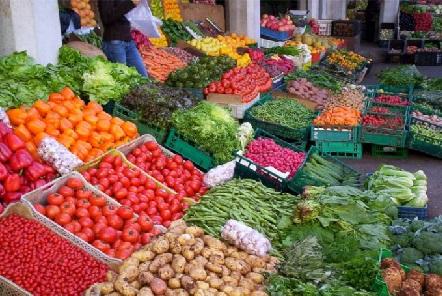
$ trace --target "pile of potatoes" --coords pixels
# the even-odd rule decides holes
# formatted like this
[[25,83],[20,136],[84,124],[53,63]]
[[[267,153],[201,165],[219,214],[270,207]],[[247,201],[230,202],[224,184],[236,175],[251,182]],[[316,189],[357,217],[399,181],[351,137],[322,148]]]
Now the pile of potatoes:
[[276,258],[268,256],[260,257],[248,254],[215,238],[204,234],[203,230],[198,227],[187,227],[183,220],[173,222],[166,234],[159,237],[126,259],[120,267],[118,273],[109,272],[105,283],[96,284],[87,291],[86,296],[97,296],[101,295],[114,296],[143,296],[162,295],[169,296],[173,295],[180,296],[192,295],[205,296],[265,296],[264,279],[262,272],[274,272],[277,262]]

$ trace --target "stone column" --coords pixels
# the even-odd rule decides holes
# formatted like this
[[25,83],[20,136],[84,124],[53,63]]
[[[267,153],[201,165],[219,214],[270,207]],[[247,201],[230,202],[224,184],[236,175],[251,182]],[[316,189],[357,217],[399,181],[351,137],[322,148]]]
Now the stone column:
[[228,27],[230,32],[233,32],[239,34],[246,35],[258,41],[260,37],[260,0],[229,0],[227,7],[227,13],[229,25]]
[[61,45],[61,33],[57,0],[0,0],[0,56],[7,55],[15,51],[22,51],[26,50],[39,64],[57,63],[58,50]]

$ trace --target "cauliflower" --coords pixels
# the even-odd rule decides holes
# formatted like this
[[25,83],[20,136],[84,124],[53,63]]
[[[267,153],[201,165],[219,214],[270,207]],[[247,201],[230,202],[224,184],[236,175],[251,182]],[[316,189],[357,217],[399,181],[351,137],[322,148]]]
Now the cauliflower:
[[416,261],[423,258],[424,256],[422,252],[414,248],[404,248],[403,250],[402,248],[402,253],[400,255],[400,262],[403,263],[408,264],[412,264],[416,263]]

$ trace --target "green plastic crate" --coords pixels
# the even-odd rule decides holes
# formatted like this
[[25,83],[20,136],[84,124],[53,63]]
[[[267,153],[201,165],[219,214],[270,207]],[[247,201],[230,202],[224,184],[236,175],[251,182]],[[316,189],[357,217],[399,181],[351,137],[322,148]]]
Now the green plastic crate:
[[413,92],[414,90],[413,85],[410,85],[405,87],[401,87],[389,85],[381,84],[377,84],[375,85],[367,85],[366,88],[366,93],[369,97],[373,97],[377,94],[389,94],[393,95],[402,94],[407,95],[412,98]]
[[252,125],[254,129],[260,129],[280,138],[282,138],[288,142],[292,142],[298,143],[298,145],[306,146],[308,139],[309,128],[296,129],[288,127],[273,123],[263,121],[256,118],[251,114],[251,110],[253,107],[262,105],[273,99],[270,93],[270,97],[266,95],[261,97],[260,101],[255,104],[250,108],[246,112],[244,116],[244,122],[248,122]]
[[413,103],[411,110],[411,111],[415,111],[414,110],[422,112],[423,114],[430,115],[438,115],[436,116],[442,117],[442,110],[432,108],[429,106],[424,104],[418,103]]
[[408,149],[403,147],[385,146],[373,144],[371,146],[371,154],[373,157],[388,158],[392,158],[403,159],[408,157]]
[[[287,185],[289,180],[278,175],[270,171],[258,164],[250,160],[239,154],[237,154],[236,157],[235,176],[241,178],[247,178],[257,180],[262,182],[265,186],[273,188],[280,191],[287,191],[288,189]],[[277,144],[281,146],[292,150],[296,152],[302,152],[303,150],[284,141],[270,134],[265,131],[260,129],[255,129],[254,139],[261,137],[270,138],[274,140]],[[301,169],[303,164],[298,168]]]
[[316,142],[316,147],[321,155],[332,156],[339,158],[361,159],[363,150],[362,148],[362,144],[358,143],[350,142]]
[[367,100],[365,107],[364,114],[366,113],[382,115],[386,113],[378,113],[373,111],[372,108],[381,107],[388,109],[391,112],[388,114],[391,114],[403,116],[407,111],[408,106],[402,106],[386,104],[382,103],[374,102],[370,100]]
[[358,140],[360,126],[349,128],[323,128],[319,127],[311,126],[310,139],[311,141],[332,142],[352,142],[356,143]]
[[164,145],[164,146],[175,152],[179,154],[185,158],[190,160],[201,169],[206,172],[215,166],[215,160],[208,154],[193,146],[179,137],[174,129],[172,127]]
[[125,120],[133,122],[137,127],[140,135],[147,134],[154,136],[158,143],[162,144],[165,140],[167,135],[167,129],[161,129],[157,127],[148,124],[139,119],[139,115],[137,113],[130,110],[123,106],[118,103],[116,103],[113,111],[113,115]]
[[420,134],[418,138],[414,136],[414,135],[411,131],[410,134],[408,145],[409,148],[426,154],[437,158],[442,159],[442,146],[436,145],[431,143],[431,139],[429,137],[427,141],[424,139],[428,138],[421,135]]
[[[314,154],[320,154],[316,147],[312,146],[309,150],[303,164],[292,179],[289,182],[287,186],[289,190],[297,194],[302,193],[304,186],[322,186],[323,184],[317,180],[313,179],[305,173],[303,169],[306,162],[310,160],[311,156]],[[360,181],[361,174],[349,166],[332,156],[320,156],[327,160],[335,163],[341,165],[345,173],[354,175]],[[361,185],[357,183],[358,187]]]
[[[391,296],[390,294],[383,278],[380,269],[378,273],[376,276],[373,286],[373,290],[376,291],[377,295],[380,296]],[[387,249],[381,249],[379,253],[378,259],[379,269],[382,260],[388,258],[392,258],[393,256],[393,252]],[[407,272],[411,269],[408,266],[401,264],[401,267],[405,270],[403,271]]]

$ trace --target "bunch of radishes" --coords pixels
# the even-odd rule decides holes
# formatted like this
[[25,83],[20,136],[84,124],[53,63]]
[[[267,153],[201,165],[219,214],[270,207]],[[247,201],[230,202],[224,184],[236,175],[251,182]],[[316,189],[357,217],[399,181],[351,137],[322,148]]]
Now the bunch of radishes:
[[292,19],[288,15],[281,18],[276,17],[272,15],[263,14],[261,21],[261,27],[264,27],[275,31],[286,32],[293,32],[295,28],[295,24],[294,26]]

